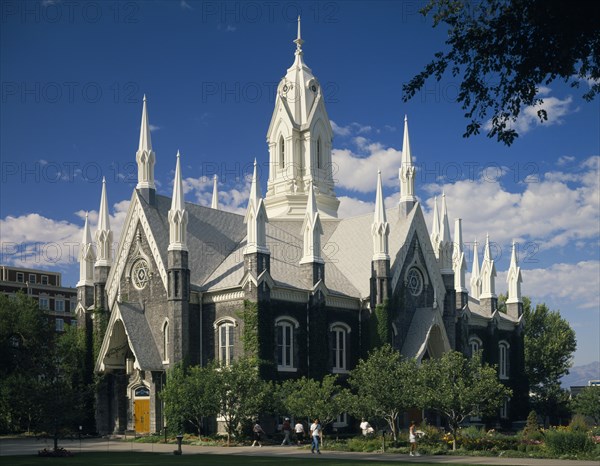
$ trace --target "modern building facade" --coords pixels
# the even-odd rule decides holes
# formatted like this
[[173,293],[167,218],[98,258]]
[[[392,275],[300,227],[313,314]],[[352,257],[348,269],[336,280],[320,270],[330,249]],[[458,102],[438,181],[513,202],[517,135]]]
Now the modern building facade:
[[23,268],[1,265],[0,270],[0,292],[10,297],[20,291],[36,300],[39,304],[40,309],[53,321],[56,331],[62,332],[65,325],[69,325],[76,321],[75,314],[75,309],[77,305],[77,289],[63,286],[61,273],[37,269]]
[[[167,370],[180,361],[203,365],[214,359],[227,366],[243,355],[255,355],[268,362],[260,368],[263,377],[276,380],[304,376],[319,378],[331,372],[343,378],[374,345],[386,340],[407,358],[434,358],[454,348],[468,355],[482,348],[486,360],[499,366],[499,377],[514,390],[513,400],[507,400],[500,416],[508,422],[526,413],[527,387],[523,377],[521,274],[514,249],[511,263],[507,312],[499,312],[495,287],[496,270],[487,239],[482,264],[475,258],[469,292],[465,279],[466,264],[461,219],[455,219],[452,237],[446,197],[441,198],[441,211],[436,207],[432,229],[428,229],[415,192],[416,167],[413,163],[406,117],[399,183],[401,196],[398,206],[384,207],[381,174],[372,171],[377,203],[372,214],[340,219],[337,214],[339,205],[332,174],[332,129],[319,82],[305,62],[299,23],[294,61],[278,85],[274,110],[267,130],[268,173],[255,161],[246,215],[219,210],[216,180],[211,207],[201,206],[184,200],[180,153],[173,161],[176,168],[172,197],[157,194],[154,179],[155,153],[152,146],[146,97],[143,104],[137,160],[138,178],[114,258],[106,187],[103,183],[95,240],[87,221],[84,226],[77,312],[82,324],[104,334],[95,370],[103,376],[97,399],[98,430],[103,433],[129,430],[157,433],[164,425],[159,396]],[[379,309],[387,308],[386,333],[375,335],[373,325]],[[262,196],[260,175],[268,177],[266,195]]]

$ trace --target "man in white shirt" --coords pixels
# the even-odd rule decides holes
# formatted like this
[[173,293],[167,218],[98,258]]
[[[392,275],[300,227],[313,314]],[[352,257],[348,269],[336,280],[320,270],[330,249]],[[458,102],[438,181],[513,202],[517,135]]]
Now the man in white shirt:
[[319,447],[319,443],[321,438],[322,432],[322,428],[319,422],[319,418],[316,418],[313,423],[310,427],[310,430],[312,438],[311,451],[313,455],[316,448],[317,454],[321,454]]

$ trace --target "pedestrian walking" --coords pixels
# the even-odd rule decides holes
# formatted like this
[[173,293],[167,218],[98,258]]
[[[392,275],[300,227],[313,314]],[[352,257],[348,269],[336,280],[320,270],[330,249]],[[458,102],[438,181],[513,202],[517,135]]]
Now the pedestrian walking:
[[311,437],[312,437],[311,452],[314,454],[316,448],[317,453],[321,455],[319,443],[322,439],[322,427],[320,423],[318,418],[316,418],[313,423],[310,427]]
[[294,427],[297,444],[299,447],[301,444],[304,440],[305,431],[304,426],[299,420],[295,425]]
[[257,443],[259,447],[262,447],[261,440],[261,435],[264,435],[264,432],[257,419],[253,427],[253,436],[254,440],[251,446],[254,447]]
[[416,426],[415,421],[411,421],[409,429],[409,434],[410,452],[410,456],[420,456],[420,455],[417,450],[417,439]]
[[290,438],[291,432],[291,428],[290,419],[286,417],[284,420],[282,427],[282,430],[284,434],[284,438],[281,445],[291,445]]

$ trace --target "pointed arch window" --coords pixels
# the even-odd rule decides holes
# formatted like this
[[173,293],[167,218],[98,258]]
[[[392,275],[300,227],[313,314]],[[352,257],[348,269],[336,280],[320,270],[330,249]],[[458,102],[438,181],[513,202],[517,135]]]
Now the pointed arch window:
[[280,136],[279,143],[279,161],[280,169],[285,169],[285,142],[283,136]]
[[168,363],[169,361],[169,343],[170,345],[169,336],[169,324],[168,320],[164,322],[163,327],[163,363]]
[[501,341],[499,344],[499,353],[498,357],[499,365],[499,379],[509,379],[509,349],[510,347],[507,341]]
[[321,140],[320,135],[319,138],[318,137],[316,147],[317,163],[317,168],[321,169],[322,167],[322,155],[321,144]]
[[469,347],[471,351],[471,357],[478,351],[482,350],[483,348],[482,340],[475,336],[471,336],[469,340]]

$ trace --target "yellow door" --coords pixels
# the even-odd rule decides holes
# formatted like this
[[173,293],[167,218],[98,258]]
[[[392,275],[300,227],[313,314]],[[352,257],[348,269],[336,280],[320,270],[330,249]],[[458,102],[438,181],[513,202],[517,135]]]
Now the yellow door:
[[134,404],[134,411],[135,431],[139,433],[148,433],[150,430],[150,399],[135,399]]

